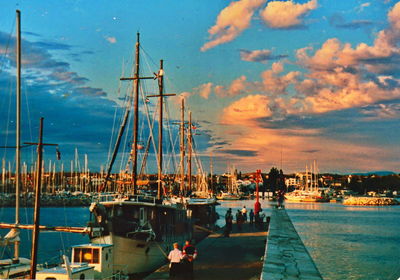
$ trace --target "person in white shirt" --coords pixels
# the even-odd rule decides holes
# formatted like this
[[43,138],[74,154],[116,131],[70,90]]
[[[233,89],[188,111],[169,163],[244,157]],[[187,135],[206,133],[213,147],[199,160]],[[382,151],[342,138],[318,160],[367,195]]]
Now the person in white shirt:
[[246,206],[243,206],[242,210],[241,210],[244,220],[245,224],[247,221],[247,211]]
[[183,257],[182,251],[178,249],[180,248],[179,247],[178,243],[174,243],[173,246],[174,249],[169,252],[168,258],[170,261],[170,269],[169,273],[170,279],[176,279],[178,276],[179,278],[180,270],[180,263]]

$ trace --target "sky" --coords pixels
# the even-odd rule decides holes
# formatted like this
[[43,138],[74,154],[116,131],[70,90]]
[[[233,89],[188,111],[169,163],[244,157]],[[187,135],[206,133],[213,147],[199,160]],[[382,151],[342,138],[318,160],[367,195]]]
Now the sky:
[[[0,146],[15,145],[15,9],[22,10],[22,143],[37,140],[39,117],[45,118],[44,142],[59,144],[66,171],[77,152],[81,167],[86,153],[91,171],[99,171],[101,165],[106,166],[109,156],[110,140],[125,106],[123,101],[132,85],[119,79],[132,73],[136,33],[140,31],[142,77],[158,71],[160,58],[164,60],[165,92],[177,94],[167,98],[171,131],[166,137],[176,143],[180,104],[182,97],[186,105],[185,119],[191,110],[195,131],[196,151],[205,171],[209,171],[211,158],[214,173],[222,173],[233,167],[243,172],[252,172],[258,169],[268,172],[274,165],[287,173],[303,171],[316,160],[319,172],[346,173],[385,170],[399,172],[400,66],[400,3],[388,0],[351,0],[345,1],[311,0],[307,1],[225,0],[200,1],[194,0],[115,1],[69,0],[47,1],[2,1],[0,20]],[[23,148],[23,161],[33,162],[34,148]],[[146,128],[143,135],[150,134],[142,102],[140,122]],[[13,150],[1,149],[2,158],[13,162]],[[54,148],[46,146],[46,161],[55,160]],[[154,94],[158,91],[154,81],[145,81],[150,84],[145,89]],[[129,152],[129,144],[123,144],[121,150],[126,157]],[[150,112],[158,106],[155,98],[148,105]]]

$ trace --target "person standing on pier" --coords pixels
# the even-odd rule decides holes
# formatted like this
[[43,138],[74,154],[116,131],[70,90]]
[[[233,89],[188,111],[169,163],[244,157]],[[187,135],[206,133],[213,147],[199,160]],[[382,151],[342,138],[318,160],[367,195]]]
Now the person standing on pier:
[[225,220],[226,222],[224,234],[225,237],[229,237],[230,232],[232,231],[232,226],[233,220],[232,211],[230,207],[225,216]]
[[242,210],[241,211],[243,216],[243,220],[245,224],[247,221],[247,211],[246,206],[243,206]]
[[254,218],[254,213],[252,209],[251,208],[249,215],[249,217],[250,225],[253,226]]
[[184,270],[184,279],[193,279],[194,277],[193,269],[194,261],[197,257],[197,250],[195,246],[188,240],[187,240],[184,247],[183,248]]
[[243,219],[243,215],[241,211],[239,210],[237,210],[236,217],[238,231],[241,231],[242,229]]
[[179,250],[179,246],[178,243],[174,243],[173,246],[174,249],[169,252],[168,258],[170,261],[170,269],[169,273],[170,279],[178,279],[181,273],[181,265],[180,263],[183,258],[183,254],[181,250]]

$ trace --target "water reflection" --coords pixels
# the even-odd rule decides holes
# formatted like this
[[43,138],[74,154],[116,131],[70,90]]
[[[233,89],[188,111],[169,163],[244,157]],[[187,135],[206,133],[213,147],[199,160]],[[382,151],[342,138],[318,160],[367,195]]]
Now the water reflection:
[[400,275],[400,207],[396,206],[380,207],[362,207],[346,206],[339,204],[322,203],[318,205],[312,204],[291,203],[286,205],[287,211],[298,232],[313,258],[325,280],[326,279],[398,279]]

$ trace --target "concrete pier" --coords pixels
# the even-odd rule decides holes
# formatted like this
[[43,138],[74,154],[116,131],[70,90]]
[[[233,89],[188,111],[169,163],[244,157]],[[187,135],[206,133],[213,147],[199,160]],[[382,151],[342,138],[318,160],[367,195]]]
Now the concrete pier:
[[304,279],[311,280],[321,280],[322,277],[310,255],[294,227],[285,209],[278,209],[274,208],[272,211],[270,227],[265,254],[265,260],[262,271],[261,278],[263,280],[300,280]]
[[[250,279],[259,280],[263,265],[263,256],[265,252],[265,247],[267,234],[265,222],[261,230],[246,223],[240,232],[234,223],[230,237],[224,237],[222,231],[211,234],[197,245],[198,252],[198,256],[194,264],[194,278],[197,280],[223,279],[238,280]],[[144,279],[169,279],[169,272],[168,265],[166,265]]]

